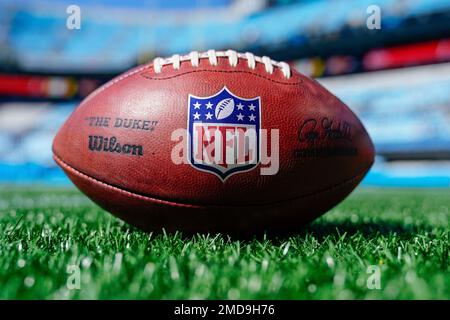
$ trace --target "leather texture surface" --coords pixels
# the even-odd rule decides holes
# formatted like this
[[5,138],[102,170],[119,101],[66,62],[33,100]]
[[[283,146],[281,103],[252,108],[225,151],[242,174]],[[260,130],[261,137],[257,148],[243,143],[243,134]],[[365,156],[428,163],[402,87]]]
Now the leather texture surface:
[[[217,67],[210,65],[207,59],[201,59],[199,67],[193,67],[187,60],[177,71],[170,65],[164,66],[161,73],[155,74],[151,64],[140,66],[112,80],[98,89],[80,104],[60,130],[54,140],[53,149],[55,159],[78,188],[101,206],[126,221],[146,230],[157,230],[163,227],[169,230],[203,231],[280,229],[298,226],[319,216],[347,196],[357,185],[373,163],[374,155],[373,145],[363,125],[347,106],[316,82],[294,71],[292,77],[287,80],[277,68],[269,75],[260,62],[253,71],[242,58],[236,67],[231,67],[226,58],[219,58]],[[213,174],[200,171],[188,164],[174,164],[170,158],[176,142],[171,140],[172,131],[187,128],[188,95],[212,96],[225,86],[238,97],[249,98],[260,97],[262,129],[279,129],[279,169],[276,175],[260,175],[260,166],[252,170],[236,174],[223,181]],[[94,152],[88,148],[89,136],[115,137],[119,142],[142,146],[143,154],[139,156],[109,152]],[[116,128],[112,126],[92,126],[92,119],[100,118],[143,119],[155,124],[151,130]]]

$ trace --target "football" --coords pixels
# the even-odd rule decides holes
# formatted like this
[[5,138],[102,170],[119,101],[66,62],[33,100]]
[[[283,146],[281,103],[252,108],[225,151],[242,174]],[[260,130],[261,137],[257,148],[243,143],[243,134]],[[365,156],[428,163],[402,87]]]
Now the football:
[[56,135],[53,144],[53,158],[76,186],[97,204],[125,221],[146,231],[225,232],[294,231],[323,214],[344,199],[362,180],[374,161],[374,147],[368,134],[360,121],[346,105],[315,81],[294,70],[286,63],[247,53],[209,50],[164,58],[157,58],[150,63],[135,68],[113,79],[95,91],[78,106]]

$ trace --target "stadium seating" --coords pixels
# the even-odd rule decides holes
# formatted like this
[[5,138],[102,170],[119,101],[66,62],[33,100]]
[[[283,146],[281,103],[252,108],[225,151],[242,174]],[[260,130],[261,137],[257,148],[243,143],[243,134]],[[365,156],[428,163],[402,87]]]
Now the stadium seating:
[[[139,56],[149,51],[160,55],[164,55],[197,49],[218,48],[243,48],[276,46],[285,41],[296,45],[315,39],[332,35],[346,28],[360,28],[365,26],[366,9],[373,1],[365,0],[356,2],[349,0],[298,2],[244,15],[235,19],[228,16],[237,14],[233,11],[225,14],[214,15],[212,8],[220,8],[225,11],[231,1],[207,1],[209,7],[198,13],[181,18],[180,11],[186,7],[183,1],[169,1],[145,2],[139,12],[162,10],[163,14],[153,14],[151,19],[136,19],[134,25],[129,23],[129,18],[136,14],[135,2],[128,3],[116,2],[117,6],[127,6],[128,15],[111,19],[104,18],[99,21],[95,17],[108,15],[108,11],[104,12],[85,3],[83,9],[87,14],[83,15],[82,26],[84,33],[64,29],[66,16],[63,10],[49,10],[47,5],[45,13],[34,7],[28,7],[26,1],[11,6],[11,1],[0,2],[0,11],[8,12],[6,19],[10,21],[11,27],[7,30],[0,30],[0,34],[6,31],[8,41],[16,53],[19,64],[26,70],[36,70],[45,65],[55,70],[61,66],[54,61],[64,61],[65,69],[96,68],[100,71],[116,69],[125,62],[133,62]],[[383,23],[385,28],[395,28],[409,17],[450,10],[450,2],[443,0],[398,1],[392,0],[381,0],[376,3],[383,8]],[[195,7],[195,2],[188,5]]]

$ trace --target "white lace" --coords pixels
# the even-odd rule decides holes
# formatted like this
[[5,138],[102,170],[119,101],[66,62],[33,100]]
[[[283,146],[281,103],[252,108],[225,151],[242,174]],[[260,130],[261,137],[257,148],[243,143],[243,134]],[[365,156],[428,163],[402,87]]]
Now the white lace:
[[153,65],[155,73],[161,73],[163,66],[172,64],[174,69],[179,69],[182,61],[190,61],[193,67],[198,67],[200,59],[205,59],[207,58],[212,66],[217,66],[217,57],[227,57],[231,67],[236,67],[239,59],[246,59],[248,67],[251,69],[256,69],[256,63],[263,63],[265,67],[265,71],[271,75],[274,71],[274,67],[279,68],[285,78],[290,78],[291,72],[289,65],[284,62],[279,62],[272,60],[268,57],[260,57],[248,52],[244,53],[239,53],[233,50],[221,51],[209,50],[206,52],[200,52],[194,51],[186,55],[181,55],[176,54],[168,58],[162,58],[158,57],[153,60]]

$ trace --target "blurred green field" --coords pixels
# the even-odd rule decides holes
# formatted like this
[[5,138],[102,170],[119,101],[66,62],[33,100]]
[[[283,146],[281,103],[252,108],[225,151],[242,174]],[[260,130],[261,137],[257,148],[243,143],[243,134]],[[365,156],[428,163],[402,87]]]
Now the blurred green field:
[[[230,238],[225,235],[200,235],[185,237],[181,234],[147,234],[130,227],[99,208],[74,189],[57,189],[45,187],[0,187],[0,299],[255,299],[450,299],[449,226],[450,190],[359,189],[337,207],[295,235],[242,239]],[[380,290],[366,284],[375,284],[371,270],[380,270]]]

